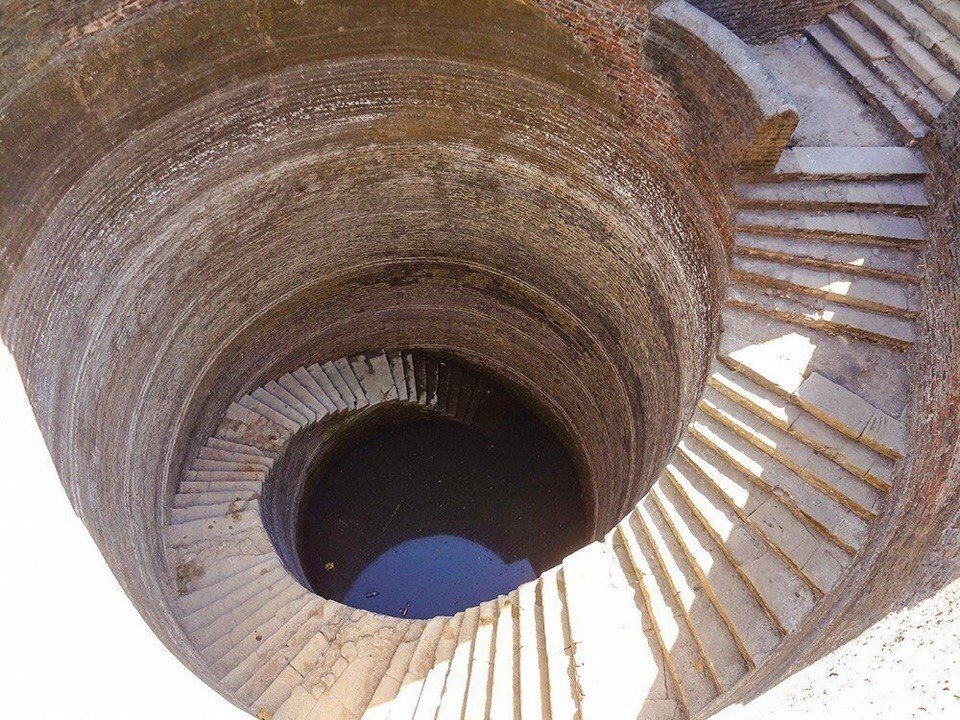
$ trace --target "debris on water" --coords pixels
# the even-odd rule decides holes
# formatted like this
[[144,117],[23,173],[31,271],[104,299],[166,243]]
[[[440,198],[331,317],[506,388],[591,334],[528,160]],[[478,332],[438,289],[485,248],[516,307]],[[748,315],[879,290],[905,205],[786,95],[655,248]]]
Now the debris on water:
[[411,603],[407,603],[402,610],[400,616],[401,618],[405,618],[407,615],[409,610],[410,604]]
[[327,562],[324,566],[325,570],[329,571],[334,569],[335,565],[334,562]]
[[367,591],[365,594],[365,598],[372,598],[376,597],[380,594],[378,591],[372,590],[371,591]]

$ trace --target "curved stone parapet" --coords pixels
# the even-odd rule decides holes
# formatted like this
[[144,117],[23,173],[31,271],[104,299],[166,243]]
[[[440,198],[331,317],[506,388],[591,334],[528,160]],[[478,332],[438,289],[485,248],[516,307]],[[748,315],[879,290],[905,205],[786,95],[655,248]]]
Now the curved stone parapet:
[[653,10],[645,37],[645,53],[680,86],[681,94],[700,128],[716,134],[715,140],[725,146],[737,169],[747,174],[772,170],[789,142],[798,122],[797,110],[788,93],[763,65],[748,46],[727,28],[683,0],[668,0]]

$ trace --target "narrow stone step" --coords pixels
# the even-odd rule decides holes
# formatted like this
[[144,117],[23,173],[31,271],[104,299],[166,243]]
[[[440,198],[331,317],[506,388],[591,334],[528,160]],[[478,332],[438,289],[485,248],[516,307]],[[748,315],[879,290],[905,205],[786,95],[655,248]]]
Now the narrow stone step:
[[960,37],[960,0],[917,0],[918,4],[924,8],[955,37]]
[[739,184],[736,188],[738,206],[744,208],[771,208],[809,210],[883,211],[901,214],[919,214],[929,205],[923,184],[918,182],[878,180],[874,181],[805,180]]
[[497,601],[497,619],[494,640],[494,656],[491,676],[490,705],[490,720],[519,720],[519,672],[516,649],[519,645],[518,630],[515,620],[516,604],[516,593],[509,596],[501,596]]
[[562,580],[562,571],[558,568],[553,568],[542,575],[540,585],[544,640],[549,690],[549,705],[552,720],[576,720],[579,716],[571,653],[567,612],[563,602]]
[[289,576],[280,576],[259,593],[249,598],[227,611],[214,622],[191,633],[191,640],[208,663],[213,663],[222,657],[233,647],[262,623],[270,619],[281,609],[291,603],[298,602],[309,594]]
[[[214,435],[218,442],[223,441],[227,443],[246,446],[254,446],[262,450],[271,457],[277,457],[295,431],[261,414],[244,407],[237,402],[233,402],[228,407]],[[282,423],[290,423],[285,418]]]
[[805,481],[795,473],[769,457],[728,428],[698,410],[690,426],[690,432],[698,439],[753,480],[775,494],[786,504],[799,512],[806,521],[812,524],[850,554],[855,554],[863,542],[867,529],[865,521],[840,503]]
[[861,397],[818,373],[811,373],[796,391],[795,396],[799,405],[826,423],[849,437],[856,439],[875,450],[895,460],[903,456],[906,450],[906,431],[903,423],[876,408]]
[[[776,551],[755,534],[723,503],[713,504],[708,495],[699,491],[699,475],[687,464],[679,462],[667,466],[666,474],[669,482],[660,482],[657,487],[682,515],[690,514],[686,519],[697,531],[702,528],[744,580],[780,630],[785,633],[793,632],[813,609],[819,597],[799,572]],[[699,529],[693,521],[693,517],[699,521]]]
[[473,652],[473,646],[479,622],[479,607],[473,607],[464,611],[456,647],[450,665],[442,692],[439,708],[435,720],[460,720],[463,712],[469,680],[470,662]]
[[775,169],[775,178],[783,180],[809,179],[814,180],[875,180],[885,179],[922,180],[929,171],[919,150],[899,146],[883,147],[809,147],[804,146],[785,149]]
[[724,617],[752,664],[757,667],[775,650],[783,636],[783,629],[777,626],[776,619],[760,601],[758,593],[739,573],[691,515],[664,494],[663,489],[656,483],[642,505],[663,533],[670,532],[678,543],[705,590],[710,594],[718,610]]
[[414,370],[417,389],[417,402],[422,405],[427,404],[427,392],[428,388],[427,375],[427,366],[425,357],[419,353],[413,355]]
[[225,483],[254,483],[261,484],[265,478],[265,473],[261,470],[250,471],[232,470],[203,470],[189,469],[185,471],[183,476],[186,482],[201,483],[210,483],[214,482]]
[[303,680],[317,701],[310,717],[348,719],[359,718],[367,707],[395,653],[402,643],[411,621],[400,619],[390,619],[368,613],[343,625],[334,640],[339,658],[334,655],[332,664],[316,668]]
[[166,547],[169,562],[176,575],[178,593],[182,596],[216,585],[242,570],[256,564],[268,557],[276,559],[276,552],[270,539],[261,527],[246,530],[233,537],[225,538],[218,538],[189,547],[181,548]]
[[421,636],[426,626],[426,623],[416,622],[411,624],[391,660],[366,708],[361,716],[362,720],[388,720],[392,709],[392,704],[401,689],[404,678],[412,660]]
[[824,19],[824,23],[865,63],[912,108],[926,123],[931,124],[936,120],[942,110],[943,102],[897,56],[889,45],[845,10],[840,10],[830,14]]
[[863,341],[880,343],[899,350],[908,350],[915,340],[914,323],[910,320],[834,303],[818,297],[793,294],[786,290],[733,283],[728,288],[728,293],[725,303],[729,306],[745,309],[790,323]]
[[201,632],[218,622],[227,614],[255,597],[267,597],[275,589],[279,590],[285,584],[286,570],[279,562],[274,561],[262,567],[256,575],[244,574],[249,578],[244,584],[237,584],[228,592],[217,598],[209,597],[208,602],[201,606],[184,613],[181,619],[182,626],[191,637],[201,641]]
[[727,365],[741,372],[759,384],[787,398],[791,398],[809,374],[816,372],[840,382],[876,407],[896,416],[902,415],[909,396],[909,387],[902,350],[874,342],[853,342],[847,337],[786,321],[731,304],[725,304],[722,310],[723,331],[718,348],[718,357]]
[[[239,507],[245,507],[249,502],[259,500],[261,487],[260,483],[228,483],[186,483],[191,487],[217,485],[239,485],[244,487],[236,491],[222,490],[203,492],[181,492],[174,496],[171,513],[171,518],[177,517],[174,513],[181,510],[197,510],[201,508],[222,508],[221,513],[225,515],[233,511],[229,504],[234,503]],[[208,517],[212,515],[205,515],[197,517]],[[250,490],[251,485],[254,489]]]
[[227,442],[215,437],[207,439],[207,444],[198,451],[197,459],[212,461],[230,462],[240,465],[259,466],[246,469],[261,469],[268,470],[272,467],[274,459],[261,454],[256,454],[251,451],[260,449],[245,446],[243,451],[236,449],[230,450],[220,446],[231,446],[235,448],[240,448],[235,444]]
[[[921,68],[914,71],[923,79],[928,73],[932,81],[940,79],[939,85],[930,85],[934,88],[939,87],[945,101],[949,101],[960,87],[957,75],[960,71],[960,42],[950,31],[919,5],[908,0],[873,0],[873,5],[893,19],[909,33],[909,37],[927,53],[925,54],[916,53],[916,62],[921,63]],[[894,50],[898,43],[907,44],[901,36],[894,40]]]
[[879,510],[882,503],[882,495],[878,489],[832,462],[801,441],[758,417],[712,388],[706,387],[699,403],[700,409],[745,439],[753,445],[853,511],[861,517],[872,519]]
[[861,277],[849,273],[810,267],[802,267],[746,256],[735,255],[731,261],[731,276],[738,281],[764,287],[772,287],[830,300],[835,303],[910,319],[916,317],[920,308],[919,290],[915,286],[877,278]]
[[417,378],[416,374],[413,354],[407,350],[402,353],[402,360],[405,380],[407,387],[407,398],[409,402],[418,402],[419,391],[417,385]]
[[[367,397],[356,375],[351,362],[346,358],[335,359],[332,364],[342,381],[346,386],[350,395],[353,399],[354,407],[360,408],[369,405]],[[331,380],[336,383],[335,379],[331,375]],[[324,369],[326,372],[326,365]]]
[[266,710],[272,713],[288,697],[294,685],[303,677],[290,666],[290,662],[301,653],[310,642],[316,643],[318,637],[325,644],[327,635],[335,633],[348,617],[350,611],[343,606],[329,601],[322,601],[317,609],[311,612],[308,617],[297,625],[299,615],[290,621],[296,625],[295,632],[281,644],[277,646],[269,657],[256,663],[253,669],[240,665],[223,679],[227,687],[236,688],[235,693],[238,700],[251,706],[255,711]]
[[656,527],[649,524],[646,512],[641,508],[618,526],[623,544],[637,578],[646,609],[650,617],[667,668],[679,693],[687,716],[694,716],[722,690],[716,658],[704,647],[715,638],[721,647],[724,642],[733,649],[735,654],[728,658],[734,662],[732,668],[745,674],[746,665],[729,631],[714,610],[713,619],[719,620],[719,626],[698,628],[691,616],[697,602],[695,597],[681,597],[680,592],[685,580],[679,570],[671,567],[674,561]]
[[620,558],[608,544],[594,543],[566,557],[563,563],[565,598],[569,614],[575,673],[579,690],[583,720],[624,720],[641,717],[656,720],[676,717],[679,710],[679,698],[668,678],[650,619],[642,607],[642,601],[633,584],[637,582],[627,557]]
[[[281,427],[289,433],[295,433],[299,431],[305,421],[301,421],[301,419],[295,419],[288,414],[279,412],[275,408],[259,399],[255,398],[250,395],[246,395],[237,400],[237,404],[253,413],[257,414]],[[266,393],[260,392],[261,397],[265,397]],[[271,399],[273,403],[279,405],[279,402]]]
[[277,379],[277,384],[307,408],[315,420],[319,420],[336,411],[336,405],[327,398],[325,394],[316,382],[303,367],[293,373],[289,373]]
[[440,364],[438,360],[432,357],[428,357],[425,364],[426,370],[426,385],[427,391],[425,404],[431,406],[436,406],[438,402],[438,391]]
[[175,507],[170,509],[168,525],[174,526],[199,520],[229,518],[240,513],[248,511],[259,512],[259,504],[258,497],[255,493],[253,497],[235,499],[215,504],[194,504],[184,507]]
[[[277,381],[271,381],[263,386],[264,390],[286,406],[292,408],[305,418],[308,424],[315,422],[326,415],[326,410],[321,408],[319,416],[314,408],[315,401],[301,392],[293,393]],[[287,383],[296,389],[299,385],[294,383]],[[300,396],[308,398],[303,401]]]
[[879,113],[906,144],[913,145],[925,136],[929,128],[922,118],[901,98],[839,38],[825,25],[821,23],[807,27],[804,32],[814,45],[853,85],[866,102],[877,109]]
[[273,555],[249,556],[230,564],[229,573],[220,577],[216,582],[205,584],[196,583],[191,591],[182,595],[177,598],[177,605],[183,615],[187,615],[196,612],[230,594],[259,577],[268,574],[272,569],[281,566],[274,553]]
[[461,612],[449,619],[443,630],[437,647],[433,665],[428,672],[421,691],[413,720],[434,720],[439,709],[446,679],[448,673],[459,643],[459,633],[465,614]]
[[903,249],[894,247],[850,242],[835,242],[805,238],[795,238],[738,231],[735,236],[735,252],[768,260],[840,271],[860,275],[866,275],[912,283],[918,283],[922,277],[919,252],[913,249]]
[[707,382],[718,391],[747,409],[794,436],[855,475],[865,480],[881,490],[888,490],[892,482],[893,460],[838,431],[793,403],[758,385],[742,374],[720,363],[715,363]]
[[374,405],[391,400],[398,400],[397,388],[394,383],[393,373],[388,358],[384,352],[353,356],[349,360],[350,365],[357,379],[369,405]]
[[833,239],[837,241],[848,239],[857,242],[875,242],[900,246],[907,246],[924,241],[926,236],[920,219],[888,214],[833,211],[806,212],[782,210],[739,210],[737,214],[737,228],[741,230],[792,237],[810,237],[816,239]]
[[390,706],[389,720],[411,720],[414,715],[425,681],[435,661],[437,649],[450,618],[437,617],[428,621],[418,641],[409,665],[403,677],[402,683],[395,699]]
[[824,595],[834,587],[844,569],[850,564],[850,556],[839,548],[833,540],[809,524],[805,516],[763,487],[757,484],[692,434],[678,445],[679,455],[707,482],[697,486],[705,495],[710,488],[735,511],[740,518],[768,540],[769,544],[782,554],[807,580],[809,584]]
[[[243,404],[246,399],[251,397],[263,405],[290,420],[298,429],[311,422],[311,418],[306,409],[298,401],[285,391],[287,399],[281,399],[279,391],[276,395],[265,387],[257,387],[250,395],[240,399],[238,403]],[[274,391],[283,390],[277,384],[273,383]],[[257,409],[248,405],[249,409]]]
[[324,394],[334,405],[337,411],[342,411],[355,408],[355,400],[349,388],[338,371],[333,364],[328,362],[322,365],[314,364],[306,368],[306,372],[317,386],[321,388]]
[[165,545],[169,548],[184,548],[200,542],[208,542],[215,538],[222,538],[241,533],[248,530],[262,527],[258,511],[245,510],[225,517],[210,518],[185,522],[175,525],[169,525],[164,528]]
[[394,389],[397,399],[404,402],[408,401],[409,394],[402,355],[399,351],[393,350],[386,350],[385,354],[388,361],[393,381]]
[[[201,453],[208,451],[223,451],[229,453],[236,453],[245,457],[250,456],[260,457],[270,467],[277,456],[259,447],[228,441],[214,436],[207,439],[205,447],[201,449]],[[222,458],[215,456],[209,456],[213,459],[234,459],[228,457]],[[200,456],[207,457],[205,454]]]
[[494,643],[496,623],[498,612],[498,602],[494,600],[480,603],[476,634],[473,645],[473,651],[470,661],[469,680],[463,714],[463,718],[482,718],[487,717],[492,681],[492,671],[494,655]]
[[545,653],[542,628],[542,610],[537,600],[539,579],[523,584],[517,589],[518,607],[519,646],[520,714],[521,718],[550,718],[548,679],[546,672]]
[[265,477],[269,467],[262,463],[238,462],[229,460],[213,459],[198,457],[191,464],[191,469],[196,470],[206,470],[228,472],[257,472],[261,477]]

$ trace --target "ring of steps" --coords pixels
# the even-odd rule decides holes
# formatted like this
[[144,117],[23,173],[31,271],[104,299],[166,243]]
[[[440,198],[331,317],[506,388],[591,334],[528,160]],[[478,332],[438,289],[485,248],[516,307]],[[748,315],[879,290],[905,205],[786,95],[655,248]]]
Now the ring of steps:
[[185,631],[226,695],[262,718],[317,720],[321,718],[551,720],[697,717],[769,658],[851,567],[894,482],[894,465],[904,452],[901,396],[906,389],[905,360],[917,311],[925,169],[916,151],[904,148],[793,148],[770,176],[738,188],[740,210],[720,347],[698,407],[664,472],[635,510],[602,539],[566,557],[562,564],[509,594],[454,615],[422,621],[382,617],[314,596],[286,571],[263,528],[257,503],[262,483],[293,434],[327,417],[390,402],[415,403],[470,424],[490,390],[476,375],[456,365],[412,351],[381,351],[301,368],[238,398],[186,471],[170,512],[166,541]]

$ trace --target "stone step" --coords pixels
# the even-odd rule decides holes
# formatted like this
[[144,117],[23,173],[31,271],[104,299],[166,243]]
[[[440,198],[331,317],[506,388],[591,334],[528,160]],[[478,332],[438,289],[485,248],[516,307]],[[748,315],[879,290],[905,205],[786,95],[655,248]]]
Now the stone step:
[[782,554],[785,559],[798,570],[810,585],[822,594],[829,592],[835,585],[841,573],[850,564],[850,556],[838,548],[834,541],[808,522],[806,516],[754,481],[691,434],[678,445],[678,458],[688,463],[703,481],[696,486],[701,493],[721,499],[731,507],[743,521],[766,539],[769,545]]
[[835,242],[805,238],[795,238],[738,231],[735,235],[735,253],[768,260],[827,269],[912,283],[918,283],[922,277],[921,259],[918,250],[851,242]]
[[166,548],[184,548],[200,543],[225,538],[253,529],[262,528],[259,512],[248,509],[227,516],[189,521],[174,525],[168,525],[163,529]]
[[735,255],[731,261],[731,277],[737,281],[762,287],[771,287],[829,300],[835,303],[905,318],[915,318],[919,312],[921,300],[917,286],[879,278],[859,276],[850,273],[811,267],[804,267],[747,256]]
[[[348,401],[353,403],[353,407],[359,408],[366,407],[369,403],[365,393],[356,375],[352,364],[348,358],[339,358],[331,363],[339,376],[341,381],[347,387],[347,396],[341,389],[341,393]],[[331,374],[330,379],[336,385],[335,375]],[[327,371],[326,365],[324,366],[325,373]]]
[[[258,388],[259,399],[250,395],[246,395],[237,400],[237,404],[246,409],[261,416],[283,428],[291,434],[298,432],[305,422],[305,418],[293,415],[293,411],[285,412],[278,411],[273,405],[281,406],[279,402]],[[269,403],[265,403],[261,398],[269,398]]]
[[244,398],[251,397],[263,405],[284,416],[300,427],[312,422],[312,415],[308,408],[301,403],[289,393],[284,390],[275,382],[272,381],[265,386],[257,388],[248,396],[239,400],[240,404],[244,404]]
[[427,391],[428,387],[426,358],[420,354],[414,354],[413,357],[414,370],[417,389],[417,402],[422,405],[427,404]]
[[418,402],[418,394],[417,379],[415,371],[414,358],[412,353],[404,350],[401,354],[404,376],[407,388],[407,398],[409,402]]
[[227,538],[217,538],[188,547],[180,548],[165,547],[168,561],[175,575],[178,593],[182,596],[215,586],[237,573],[270,557],[277,559],[272,542],[262,527],[256,527]]
[[[209,457],[213,459],[224,459],[228,460],[235,459],[245,463],[250,456],[262,458],[264,464],[270,467],[276,458],[276,454],[270,453],[259,447],[228,441],[214,436],[207,439],[205,446],[200,452],[200,457]],[[219,451],[239,455],[239,458],[229,457],[222,457],[215,455]],[[202,454],[208,451],[215,454],[208,455]]]
[[747,526],[723,503],[714,504],[708,494],[700,492],[700,478],[690,465],[682,461],[667,466],[665,479],[658,484],[659,491],[682,513],[690,513],[688,520],[695,529],[693,518],[697,518],[701,527],[740,575],[783,634],[793,632],[812,610],[820,596],[782,555],[771,548]]
[[877,488],[849,472],[801,441],[753,414],[711,387],[706,387],[698,405],[702,411],[735,432],[753,445],[844,505],[859,516],[869,520],[876,516],[882,503],[882,494]]
[[[540,585],[544,641],[549,691],[549,703],[551,720],[576,720],[579,716],[579,706],[574,682],[567,611],[563,601],[563,581],[562,572],[559,567],[543,572]],[[476,717],[468,714],[464,717]]]
[[826,25],[820,23],[806,27],[804,33],[813,44],[840,73],[851,82],[854,88],[864,99],[867,103],[874,107],[905,144],[912,146],[925,136],[930,128],[907,102],[900,97],[893,89],[866,64]]
[[518,631],[515,620],[516,602],[515,593],[508,596],[501,596],[497,601],[497,619],[494,634],[494,655],[491,675],[489,715],[490,720],[517,720],[519,716],[519,668],[517,662]]
[[882,147],[816,147],[800,146],[784,150],[775,169],[773,179],[782,180],[882,180],[886,179],[923,180],[928,171],[921,152],[917,149],[898,146]]
[[476,633],[473,645],[473,652],[470,660],[469,679],[463,713],[463,718],[482,718],[486,716],[488,704],[490,700],[496,622],[499,609],[498,600],[491,600],[480,604]]
[[811,373],[796,391],[795,397],[798,404],[812,414],[849,437],[856,439],[875,450],[895,460],[903,456],[906,450],[906,430],[903,423],[878,409],[856,394],[818,373]]
[[316,421],[337,411],[336,405],[327,396],[305,368],[300,368],[296,371],[282,376],[276,381],[276,385],[281,388],[290,396],[296,399],[302,406]]
[[[230,563],[226,571],[216,574],[216,581],[204,583],[198,581],[193,584],[191,591],[182,595],[177,598],[177,605],[183,615],[188,615],[232,593],[257,578],[270,572],[272,568],[280,566],[275,553],[267,555],[248,556]],[[209,574],[205,571],[200,580],[209,579]]]
[[235,585],[230,591],[215,599],[209,596],[208,601],[200,607],[187,611],[181,603],[184,614],[181,618],[182,627],[193,637],[200,638],[201,632],[223,618],[223,616],[257,596],[266,596],[274,589],[283,584],[288,574],[285,569],[279,562],[274,561],[262,567],[256,575],[244,574],[246,581],[241,585]]
[[679,697],[668,676],[650,618],[643,608],[634,584],[638,582],[627,557],[620,558],[609,542],[596,542],[564,558],[563,567],[565,601],[568,608],[576,679],[578,686],[583,720],[624,720],[641,717],[656,720],[678,717]]
[[412,720],[434,720],[439,710],[447,675],[457,650],[460,638],[460,629],[464,619],[464,613],[460,612],[449,619],[442,632],[436,651],[433,664],[426,676]]
[[392,709],[392,703],[396,698],[402,686],[403,680],[415,653],[417,646],[426,624],[419,622],[413,622],[409,627],[402,641],[395,652],[366,708],[361,716],[362,720],[388,720]]
[[399,400],[405,402],[409,400],[409,392],[402,355],[399,351],[391,350],[386,350],[385,352],[389,365],[393,381],[394,391]]
[[[346,383],[334,365],[328,362],[322,365],[314,364],[305,368],[307,374],[322,391],[329,401],[333,403],[337,411],[343,411],[356,407],[355,399]],[[298,370],[294,372],[302,382],[307,383]]]
[[[221,422],[214,434],[215,439],[235,444],[258,447],[271,457],[277,457],[284,447],[287,441],[296,431],[287,426],[290,422],[286,417],[277,422],[234,401],[228,407]],[[266,408],[271,414],[275,414],[272,409]]]
[[923,7],[931,16],[945,27],[954,37],[960,37],[960,0],[917,0],[917,4]]
[[353,356],[348,359],[354,374],[359,382],[368,405],[374,405],[399,398],[394,382],[393,373],[388,358],[384,352]]
[[[187,481],[179,486],[187,492],[178,492],[174,497],[172,506],[173,510],[195,508],[203,506],[224,505],[235,502],[241,505],[250,501],[259,499],[262,483],[243,482],[191,482]],[[237,486],[235,490],[219,488]],[[211,487],[217,488],[212,490],[200,490]]]
[[517,590],[519,642],[518,651],[520,691],[519,702],[521,718],[549,718],[550,714],[548,681],[542,623],[542,608],[538,599],[539,579],[522,584]]
[[256,663],[242,663],[224,677],[223,682],[229,688],[234,689],[236,698],[252,707],[255,711],[266,710],[273,713],[288,696],[302,676],[290,667],[290,662],[301,653],[308,644],[319,639],[326,643],[326,634],[335,633],[348,617],[350,610],[333,602],[321,600],[318,606],[302,620],[298,614],[287,623],[295,626],[294,633],[276,645],[269,656],[263,656],[258,652],[251,657]]
[[901,350],[877,343],[867,342],[851,342],[849,338],[792,323],[725,303],[721,313],[724,330],[719,343],[717,357],[727,365],[741,372],[759,384],[787,398],[791,397],[811,373],[818,373],[836,380],[876,407],[896,416],[902,415],[908,399],[908,380]]
[[440,364],[436,358],[428,357],[425,362],[426,374],[426,396],[424,404],[430,406],[437,406]]
[[169,511],[168,526],[174,526],[199,520],[219,518],[227,518],[249,510],[259,512],[259,495],[255,493],[251,496],[236,496],[225,502],[215,503],[200,503],[179,507],[174,507]]
[[443,687],[436,720],[460,720],[466,699],[473,646],[479,622],[479,607],[472,607],[464,610],[456,646]]
[[759,666],[781,642],[784,633],[771,609],[764,606],[756,589],[737,569],[703,529],[699,522],[686,507],[667,494],[668,485],[655,484],[642,504],[659,526],[661,533],[670,533],[677,541],[684,555],[736,638],[753,666]]
[[875,242],[883,244],[908,247],[924,241],[926,236],[922,222],[916,218],[888,214],[833,211],[806,212],[781,210],[739,210],[736,216],[738,230],[791,237],[803,237],[816,239],[851,240],[855,242]]
[[[909,34],[891,38],[894,50],[898,52],[912,52],[920,68],[911,67],[917,75],[924,79],[929,75],[932,83],[943,78],[939,85],[945,102],[950,100],[960,87],[957,76],[960,72],[960,40],[920,5],[909,0],[872,0],[872,6],[893,20]],[[914,41],[926,54],[920,53],[909,44]],[[898,50],[898,45],[908,46],[908,50]]]
[[[687,716],[695,715],[717,695],[747,672],[747,665],[733,636],[697,581],[692,587],[678,563],[686,563],[682,555],[671,552],[668,541],[642,507],[618,525],[626,553],[637,576],[645,608],[651,619],[655,635],[667,668],[683,702]],[[729,684],[721,682],[720,677],[732,680]]]
[[852,512],[841,503],[811,485],[796,474],[758,449],[721,423],[697,410],[690,425],[690,432],[704,444],[751,479],[773,493],[808,522],[832,539],[836,544],[850,554],[855,554],[863,542],[867,529],[865,521]]
[[[315,409],[316,401],[310,397],[305,400],[301,400],[302,392],[295,393],[289,390],[277,381],[269,381],[261,389],[285,406],[293,409],[302,416],[307,424],[315,422],[319,419],[326,416],[327,412],[324,408],[320,408],[319,414]],[[287,383],[296,388],[300,386],[295,383]]]
[[923,183],[913,181],[885,180],[857,181],[804,180],[762,183],[743,183],[736,186],[738,206],[744,208],[771,208],[813,210],[883,211],[901,214],[917,215],[929,205]]
[[928,124],[933,124],[942,111],[943,101],[901,61],[892,48],[845,10],[840,10],[830,14],[824,19],[824,23],[865,63]]
[[438,647],[450,619],[445,617],[436,617],[427,622],[418,641],[409,665],[403,677],[401,685],[396,697],[390,706],[389,720],[411,720],[414,715],[424,684],[435,661]]
[[915,340],[913,321],[838,304],[813,296],[799,296],[776,288],[758,287],[731,282],[725,302],[728,306],[740,308],[806,327],[861,340],[880,343],[899,350],[908,350]]
[[835,462],[845,469],[882,490],[888,490],[892,481],[893,461],[863,444],[836,430],[789,400],[783,398],[757,384],[739,372],[718,362],[712,366],[707,382],[716,390],[753,413],[782,429]]

